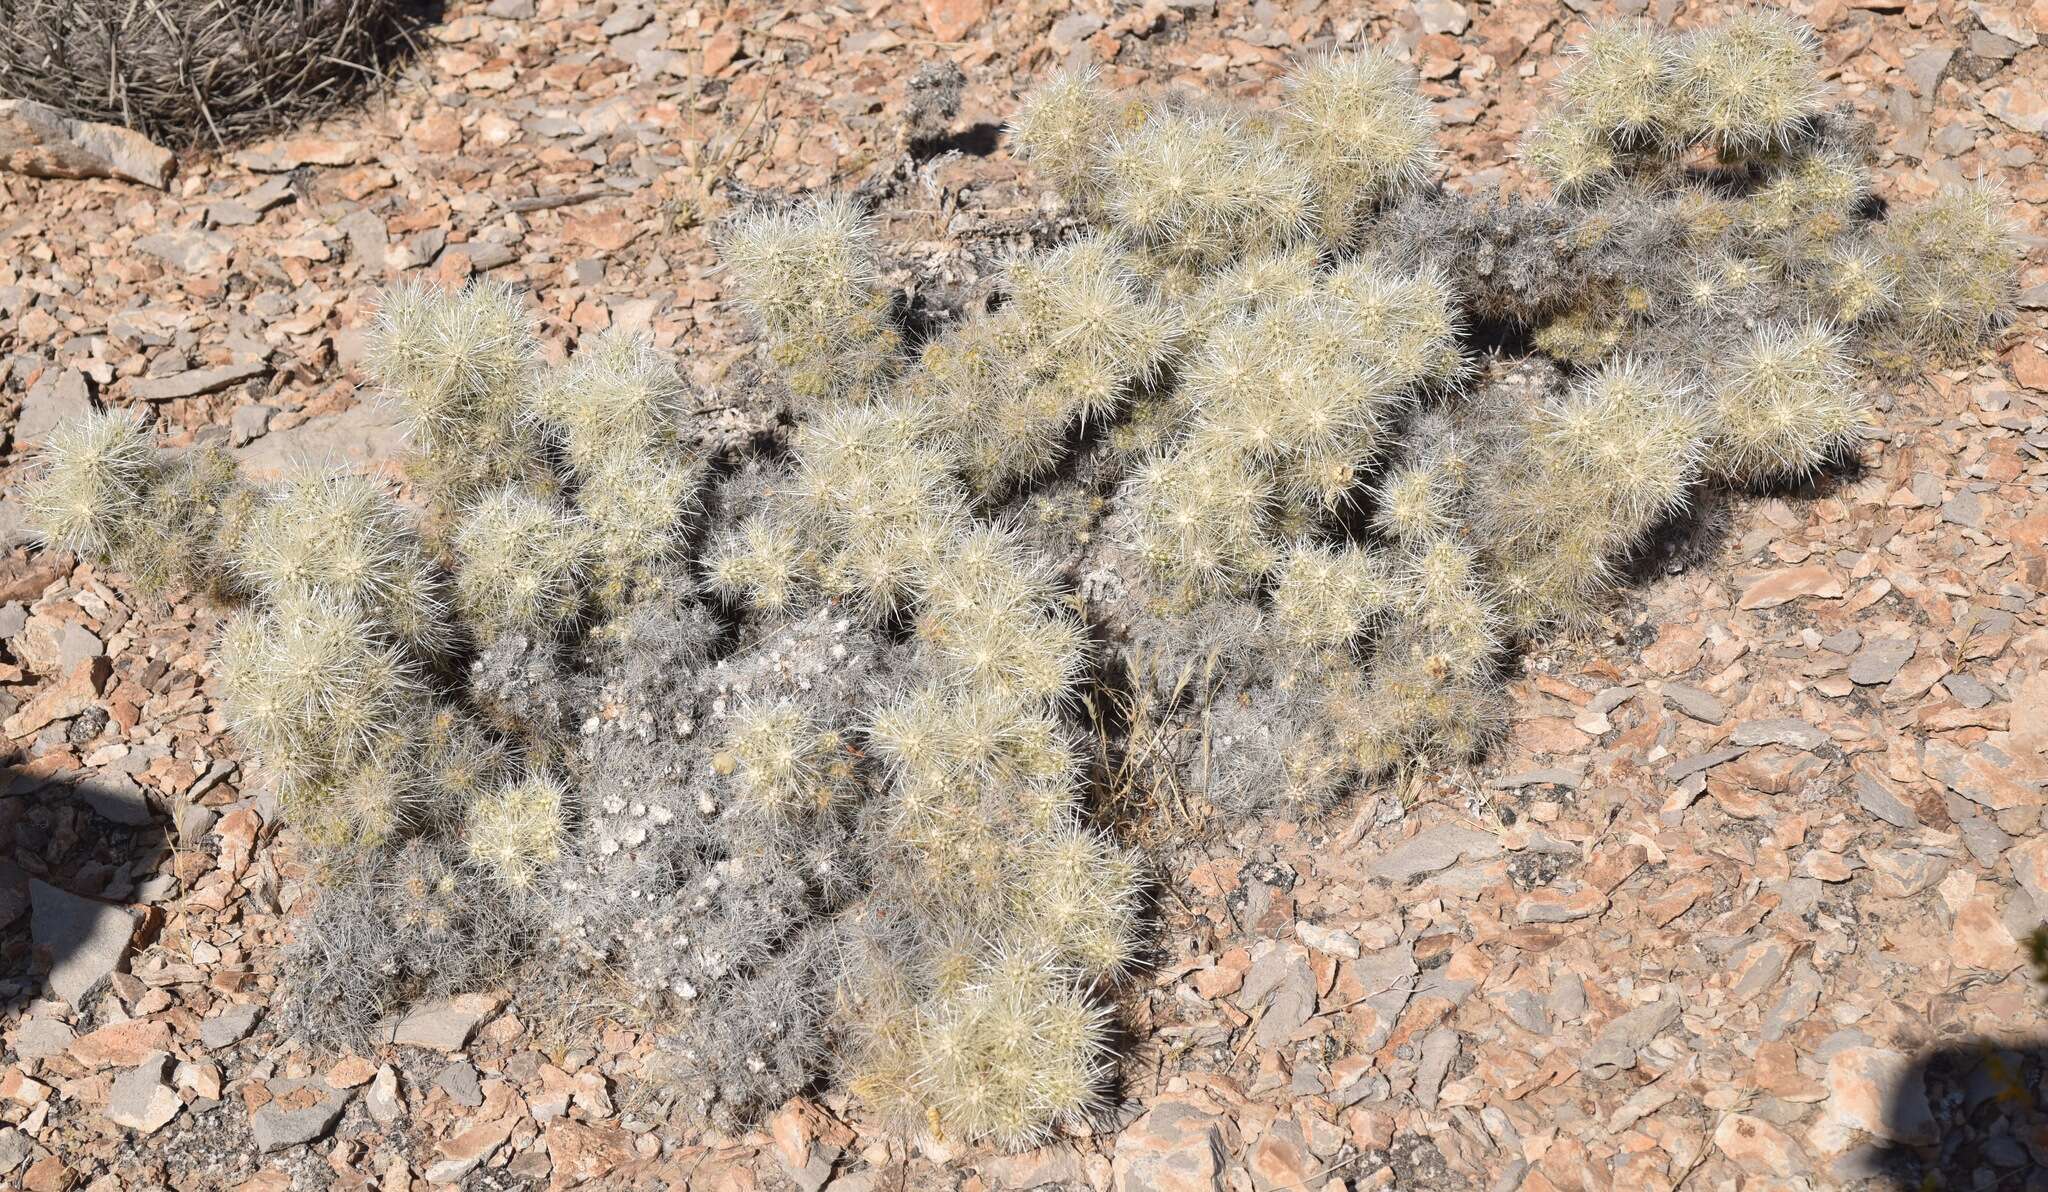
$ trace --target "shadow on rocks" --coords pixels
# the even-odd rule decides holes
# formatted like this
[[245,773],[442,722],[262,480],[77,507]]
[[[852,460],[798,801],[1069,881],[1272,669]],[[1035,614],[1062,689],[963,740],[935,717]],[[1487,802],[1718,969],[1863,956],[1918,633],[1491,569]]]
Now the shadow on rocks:
[[1870,1155],[1867,1173],[1875,1177],[1872,1187],[1912,1192],[1985,1189],[2003,1192],[2048,1192],[2048,1038],[2021,1045],[1977,1038],[1923,1052],[1893,1090],[1885,1109],[1886,1130],[1895,1140]]
[[167,893],[157,869],[171,842],[166,823],[130,776],[116,772],[44,779],[9,765],[0,770],[0,930],[0,1022],[14,1016],[38,999],[52,997],[84,1013],[127,959],[147,918],[141,908]]

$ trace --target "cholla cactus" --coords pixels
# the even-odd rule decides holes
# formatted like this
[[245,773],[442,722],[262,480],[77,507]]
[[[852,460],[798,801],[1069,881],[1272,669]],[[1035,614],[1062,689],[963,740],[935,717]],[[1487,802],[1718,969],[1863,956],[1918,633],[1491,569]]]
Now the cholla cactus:
[[179,585],[213,598],[233,599],[238,583],[227,562],[251,527],[255,495],[237,479],[232,463],[216,448],[199,448],[167,460],[132,416],[122,411],[95,412],[60,423],[40,448],[26,498],[28,527],[49,545],[113,563],[127,571],[143,591],[157,594]]
[[1373,50],[1303,63],[1279,108],[1181,95],[1112,95],[1093,74],[1066,75],[1023,103],[1014,141],[1088,227],[1010,260],[990,301],[906,351],[868,217],[843,198],[737,219],[723,242],[738,298],[805,407],[781,458],[742,462],[705,502],[685,386],[643,336],[605,334],[544,370],[516,295],[497,287],[393,294],[374,348],[377,373],[411,420],[428,533],[373,480],[305,474],[263,493],[241,487],[216,454],[160,458],[131,424],[96,418],[59,431],[29,504],[51,540],[246,603],[219,647],[231,727],[272,772],[325,888],[294,960],[362,1022],[522,947],[560,988],[598,973],[665,1028],[662,1046],[697,1108],[734,1130],[818,1078],[832,1060],[867,1106],[948,1143],[1029,1144],[1102,1108],[1116,984],[1140,959],[1141,863],[1096,825],[1102,788],[1163,778],[1228,815],[1321,811],[1363,785],[1479,763],[1507,728],[1509,652],[1532,635],[1593,625],[1674,524],[1741,489],[1803,478],[1854,447],[1866,369],[1971,350],[1999,328],[2014,297],[2012,228],[1994,191],[1967,189],[1880,218],[1857,121],[1822,106],[1812,37],[1783,14],[1752,14],[1681,38],[1632,26],[1595,30],[1526,154],[1556,197],[1473,201],[1432,182],[1431,116],[1396,59]]
[[1009,123],[1009,131],[1018,155],[1031,163],[1048,182],[1068,198],[1085,205],[1099,198],[1104,183],[1099,169],[1101,152],[1120,122],[1115,99],[1101,86],[1093,67],[1057,74],[1026,97]]
[[453,539],[459,560],[456,589],[463,622],[483,639],[516,631],[540,639],[550,638],[578,613],[583,579],[589,568],[590,534],[587,527],[553,503],[513,488],[487,495],[465,515]]
[[789,703],[746,707],[735,712],[725,751],[713,762],[716,769],[736,776],[750,805],[773,820],[791,820],[813,815],[830,815],[843,806],[854,787],[852,763],[840,733],[826,728],[804,709]]
[[158,454],[147,433],[126,412],[106,411],[60,422],[38,454],[39,471],[27,502],[31,524],[50,546],[102,557],[109,556],[128,539],[127,516],[144,502],[160,468]]
[[1298,545],[1288,552],[1275,573],[1272,597],[1274,612],[1287,639],[1308,651],[1343,646],[1356,640],[1373,621],[1394,611],[1403,601],[1394,567],[1385,559],[1358,547],[1334,548]]
[[[956,952],[952,963],[931,963],[910,982],[891,982],[886,974],[864,983],[877,988],[860,1013],[851,1088],[878,1111],[946,1139],[993,1139],[1006,1148],[1028,1147],[1041,1139],[1056,1121],[1086,1122],[1098,1109],[1108,1066],[1108,1024],[1103,1010],[1061,978],[1050,957],[1017,949],[977,960]],[[878,970],[896,970],[901,959],[879,955],[869,962]],[[916,997],[922,988],[936,991],[927,1001]]]
[[871,221],[848,199],[819,199],[791,212],[766,212],[743,217],[727,232],[720,249],[734,276],[740,298],[769,339],[770,354],[797,396],[814,399],[860,395],[894,368],[901,340],[889,317],[890,298],[881,287]]
[[485,794],[470,807],[463,835],[471,857],[505,886],[517,892],[531,889],[542,871],[559,858],[568,826],[568,798],[566,789],[558,780],[543,774],[533,774]]
[[382,485],[369,477],[304,469],[266,496],[234,559],[240,574],[267,602],[280,603],[305,597],[326,601],[359,614],[427,660],[446,653],[453,633],[445,618],[439,579],[408,519]]
[[415,666],[356,611],[330,599],[304,592],[290,595],[265,611],[237,614],[224,631],[216,656],[229,693],[226,708],[231,729],[290,787],[317,788],[368,759],[418,714],[423,691]]
[[1289,100],[1279,141],[1313,180],[1319,239],[1328,248],[1348,247],[1373,209],[1424,182],[1438,158],[1431,140],[1435,127],[1426,102],[1415,92],[1410,71],[1387,51],[1371,49],[1331,54],[1311,60],[1288,77]]
[[1841,336],[1821,324],[1767,324],[1732,353],[1716,376],[1711,462],[1716,469],[1740,482],[1809,475],[1851,445],[1865,412]]
[[[1901,212],[1878,230],[1883,272],[1894,284],[1892,303],[1901,343],[1890,350],[1910,356],[1914,347],[1926,348],[1941,358],[1953,358],[1976,349],[2009,320],[2016,293],[2020,248],[2008,197],[1989,183],[1946,188],[1926,206]],[[1909,363],[1894,358],[1882,361],[1889,367]]]
[[1823,93],[1818,80],[1819,40],[1811,28],[1791,14],[1767,7],[1737,13],[1719,24],[1674,41],[1670,96],[1677,103],[1679,127],[1686,140],[1703,141],[1724,154],[1739,155],[1782,149],[1796,139],[1803,123],[1821,112]]
[[369,344],[369,372],[403,414],[413,455],[407,467],[413,479],[427,492],[438,520],[449,520],[484,492],[512,483],[547,485],[547,474],[537,430],[525,415],[538,366],[538,350],[518,293],[499,283],[481,279],[455,294],[422,284],[397,287],[385,294]]

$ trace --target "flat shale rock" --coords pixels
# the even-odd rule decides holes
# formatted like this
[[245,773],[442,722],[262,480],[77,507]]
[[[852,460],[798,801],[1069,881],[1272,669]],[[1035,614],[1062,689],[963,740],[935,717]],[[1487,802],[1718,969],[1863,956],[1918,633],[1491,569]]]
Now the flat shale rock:
[[0,99],[0,167],[34,177],[65,179],[109,178],[140,183],[161,190],[166,189],[176,164],[173,154],[137,132],[113,125],[72,119],[45,105],[22,99]]
[[259,1152],[266,1153],[311,1142],[325,1135],[339,1118],[346,1107],[350,1093],[333,1088],[317,1077],[302,1079],[273,1079],[266,1086],[272,1098],[251,1115],[251,1126]]
[[48,979],[52,993],[81,1009],[124,961],[136,925],[131,915],[122,908],[71,894],[34,878],[31,882],[31,933],[36,948],[49,954],[52,966]]

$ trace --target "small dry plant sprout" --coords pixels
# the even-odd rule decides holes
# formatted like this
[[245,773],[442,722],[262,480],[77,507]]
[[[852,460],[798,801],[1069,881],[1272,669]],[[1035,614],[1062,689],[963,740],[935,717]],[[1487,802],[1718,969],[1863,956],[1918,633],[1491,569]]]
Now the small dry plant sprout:
[[47,447],[32,508],[49,543],[115,562],[144,586],[194,588],[235,608],[217,650],[231,724],[318,861],[324,890],[297,932],[286,989],[306,1030],[357,1036],[412,999],[513,973],[536,989],[604,989],[660,1026],[660,1064],[716,1123],[745,1123],[823,1076],[842,1081],[870,1111],[937,1139],[1021,1146],[1103,1110],[1112,1075],[1110,995],[1140,958],[1141,864],[1107,832],[1141,779],[1239,817],[1278,807],[1312,813],[1362,785],[1481,758],[1508,721],[1503,677],[1520,642],[1595,620],[1650,543],[1716,495],[1802,480],[1854,454],[1871,377],[1978,351],[2008,317],[2017,248],[2002,197],[1974,186],[1890,213],[1873,199],[1862,124],[1826,100],[1809,29],[1761,9],[1682,36],[1628,25],[1596,29],[1559,78],[1556,108],[1525,147],[1550,199],[1475,198],[1439,185],[1432,113],[1395,57],[1369,48],[1306,57],[1270,107],[1177,92],[1114,95],[1086,71],[1051,78],[1016,110],[1010,141],[1087,230],[1009,261],[989,299],[914,346],[896,319],[870,214],[841,196],[736,217],[721,234],[729,275],[800,415],[783,456],[709,460],[691,435],[684,382],[643,337],[609,333],[544,366],[518,295],[493,285],[389,293],[375,330],[374,379],[409,418],[418,511],[367,478],[310,471],[257,490],[207,450],[167,458],[120,412],[68,424]]

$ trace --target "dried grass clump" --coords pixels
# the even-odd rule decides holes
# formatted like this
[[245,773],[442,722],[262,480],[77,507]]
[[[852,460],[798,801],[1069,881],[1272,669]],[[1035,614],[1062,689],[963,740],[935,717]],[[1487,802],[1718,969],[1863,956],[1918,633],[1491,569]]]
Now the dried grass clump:
[[405,0],[0,0],[0,96],[38,101],[75,118],[125,125],[168,145],[219,145],[286,127],[329,111],[376,79],[404,41]]

